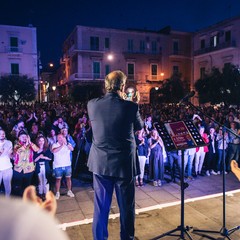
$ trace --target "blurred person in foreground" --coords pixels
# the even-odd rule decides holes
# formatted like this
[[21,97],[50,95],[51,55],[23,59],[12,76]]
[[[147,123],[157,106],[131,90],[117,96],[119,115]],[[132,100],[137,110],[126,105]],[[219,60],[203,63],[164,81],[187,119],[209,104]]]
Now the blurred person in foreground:
[[57,228],[58,221],[54,217],[56,212],[57,204],[54,196],[52,192],[48,191],[46,195],[46,199],[44,202],[36,195],[35,186],[28,186],[24,191],[23,196],[23,200],[19,199],[7,198],[9,199],[0,198],[0,230],[1,234],[0,236],[0,240],[43,240],[50,239],[65,240],[69,240],[67,234],[63,231]]
[[107,93],[103,97],[94,99],[88,102],[88,112],[92,127],[93,135],[93,140],[89,155],[88,164],[89,170],[93,172],[94,198],[93,235],[94,240],[108,239],[108,229],[107,229],[109,213],[112,199],[113,191],[115,189],[117,199],[120,211],[120,223],[121,227],[120,236],[122,240],[134,239],[135,202],[135,176],[139,175],[139,165],[136,149],[136,144],[134,136],[134,132],[143,128],[143,122],[140,116],[138,106],[136,103],[129,101],[123,99],[126,81],[126,77],[124,73],[120,71],[113,71],[106,76],[105,81],[105,88]]

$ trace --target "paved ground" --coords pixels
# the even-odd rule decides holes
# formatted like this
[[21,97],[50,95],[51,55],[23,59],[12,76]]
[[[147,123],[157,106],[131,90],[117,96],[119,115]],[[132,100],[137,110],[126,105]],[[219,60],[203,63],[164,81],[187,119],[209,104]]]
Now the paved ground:
[[[180,225],[180,186],[174,183],[167,183],[160,187],[154,187],[149,183],[144,186],[136,189],[136,238],[143,240],[153,238]],[[187,225],[203,229],[209,229],[219,231],[223,225],[223,218],[222,175],[205,177],[199,177],[195,180],[189,182],[189,186],[185,191],[185,223]],[[66,230],[72,240],[79,239],[92,239],[91,234],[91,226],[93,210],[93,191],[91,183],[84,181],[73,179],[73,191],[76,195],[75,198],[70,198],[65,195],[66,191],[62,189],[62,195],[58,202],[57,217],[61,224],[60,227]],[[226,177],[226,189],[227,193],[226,202],[226,225],[227,231],[234,226],[240,224],[240,192],[240,184],[233,174],[228,174]],[[109,229],[109,239],[119,239],[119,223],[117,202],[114,195],[111,210]],[[234,240],[240,239],[240,233],[237,231],[230,237]],[[206,239],[197,235],[192,233],[194,239]],[[169,236],[162,239],[178,239],[178,237]],[[224,239],[220,234],[216,234],[216,238],[211,239]]]

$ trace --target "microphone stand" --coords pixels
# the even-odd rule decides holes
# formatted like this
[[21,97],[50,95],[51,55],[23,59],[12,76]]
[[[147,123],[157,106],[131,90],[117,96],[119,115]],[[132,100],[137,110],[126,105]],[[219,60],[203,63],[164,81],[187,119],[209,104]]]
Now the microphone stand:
[[207,230],[193,229],[193,232],[196,232],[203,233],[202,236],[207,237],[211,239],[214,239],[210,237],[204,234],[204,233],[208,233],[219,234],[225,237],[230,240],[232,239],[229,236],[233,233],[238,230],[240,230],[240,225],[234,227],[230,229],[227,229],[226,226],[226,178],[225,173],[226,169],[225,160],[225,153],[224,138],[225,132],[229,132],[235,136],[239,138],[240,138],[240,136],[234,132],[233,131],[217,121],[206,114],[199,108],[195,106],[190,102],[188,101],[182,102],[185,103],[189,105],[193,108],[200,112],[203,115],[211,120],[219,126],[222,127],[223,133],[223,152],[222,156],[223,174],[222,172],[223,180],[223,223],[222,228],[218,231]]

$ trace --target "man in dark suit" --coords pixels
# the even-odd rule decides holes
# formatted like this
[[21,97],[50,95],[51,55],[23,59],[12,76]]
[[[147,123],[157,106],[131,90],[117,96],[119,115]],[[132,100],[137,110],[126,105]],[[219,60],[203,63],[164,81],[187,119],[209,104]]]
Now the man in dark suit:
[[122,240],[134,239],[135,202],[135,194],[134,177],[139,174],[139,169],[134,132],[143,128],[143,123],[140,116],[137,104],[123,99],[124,91],[126,80],[126,75],[120,71],[113,71],[106,76],[105,81],[105,88],[107,93],[103,97],[92,100],[88,102],[88,112],[92,127],[93,135],[93,141],[89,156],[88,163],[89,170],[93,172],[94,198],[93,236],[94,240],[103,240],[108,238],[108,233],[107,226],[113,191],[115,189],[120,212],[120,220],[121,228],[120,235]]

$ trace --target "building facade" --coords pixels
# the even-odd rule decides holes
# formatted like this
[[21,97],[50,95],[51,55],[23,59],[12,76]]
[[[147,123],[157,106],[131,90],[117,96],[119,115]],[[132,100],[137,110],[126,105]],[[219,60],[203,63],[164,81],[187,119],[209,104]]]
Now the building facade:
[[21,75],[26,75],[30,78],[34,79],[36,83],[36,89],[38,89],[38,83],[39,77],[38,79],[39,74],[38,73],[39,69],[38,65],[37,43],[37,39],[36,28],[32,27],[13,26],[5,25],[0,25],[0,76],[12,74]]
[[183,79],[191,80],[192,76],[192,33],[172,31],[169,27],[161,31],[129,30],[110,29],[80,26],[76,26],[72,33],[68,36],[63,45],[63,56],[60,63],[64,66],[62,79],[58,80],[58,88],[65,89],[66,93],[75,84],[87,85],[96,84],[102,85],[105,77],[110,71],[119,69],[128,75],[128,89],[137,89],[140,93],[141,99],[141,103],[149,103],[151,92],[160,87],[164,79],[170,78],[174,72],[180,72]]
[[194,34],[194,46],[193,51],[194,57],[193,82],[195,82],[199,79],[203,77],[205,73],[210,73],[212,68],[217,68],[220,70],[222,70],[225,64],[231,64],[239,66],[240,60],[240,34],[239,30],[240,24],[240,17],[229,19],[218,23],[206,28],[199,31]]

